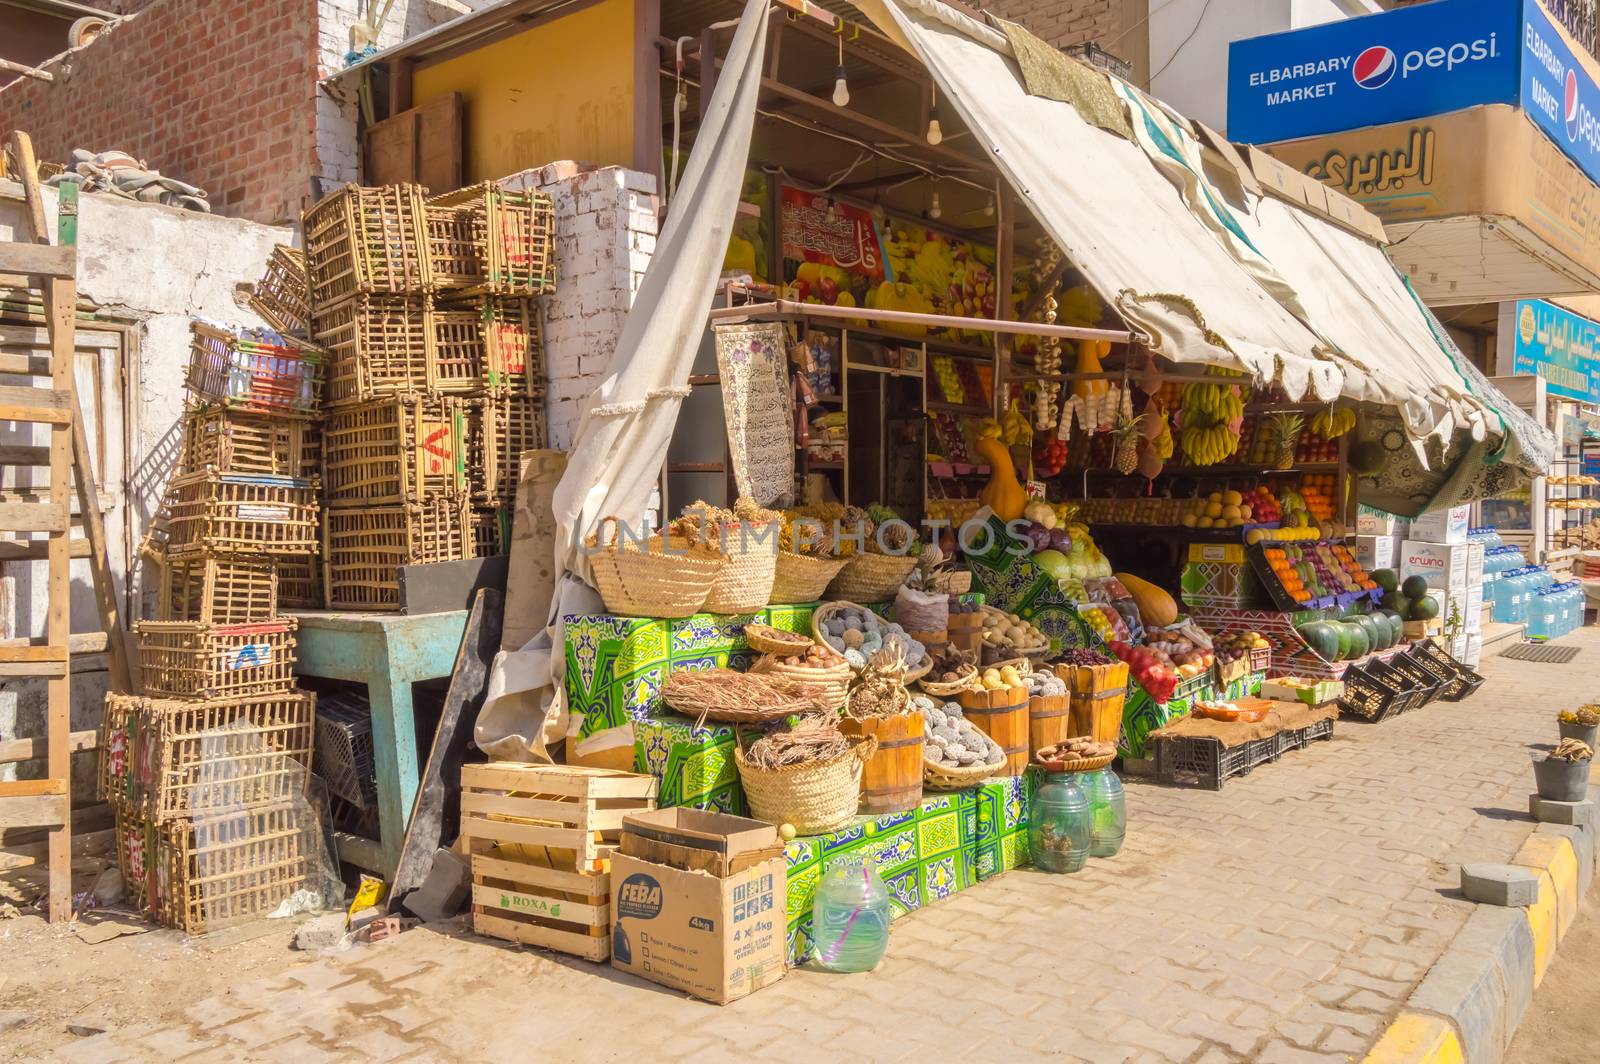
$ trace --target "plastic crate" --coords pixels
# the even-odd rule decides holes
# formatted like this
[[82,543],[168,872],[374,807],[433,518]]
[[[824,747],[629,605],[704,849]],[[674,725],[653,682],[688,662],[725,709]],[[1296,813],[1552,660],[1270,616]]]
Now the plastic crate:
[[1373,674],[1370,666],[1378,663],[1374,660],[1347,668],[1344,674],[1345,691],[1338,701],[1341,713],[1372,722],[1380,721],[1396,714],[1409,699],[1402,687],[1383,676]]
[[218,698],[292,690],[296,619],[282,618],[269,622],[238,625],[216,625],[193,622],[139,621],[135,627],[140,639],[140,661],[145,693],[152,696],[184,698]]
[[376,293],[426,293],[433,287],[425,230],[425,210],[422,186],[408,184],[373,187],[347,184],[306,210],[301,218],[311,307],[317,312],[353,295]]
[[316,339],[328,349],[326,400],[330,405],[368,401],[386,396],[428,392],[432,386],[430,366],[434,355],[433,307],[430,299],[423,295],[374,295],[353,297],[318,312],[316,319]]
[[370,700],[360,694],[340,692],[323,696],[319,704],[316,722],[317,738],[315,768],[331,793],[362,812],[377,809]]
[[192,622],[229,625],[270,621],[276,616],[278,601],[278,577],[273,559],[217,555],[202,551],[168,552],[159,562],[161,574],[159,619],[163,621]]
[[469,558],[467,500],[436,498],[417,503],[365,508],[331,508],[326,512],[323,558],[327,605],[331,608],[383,610],[400,608],[398,566]]
[[187,474],[171,481],[165,506],[168,552],[202,548],[217,553],[292,555],[314,551],[318,545],[316,481],[284,476],[218,474],[210,471]]
[[278,244],[269,256],[266,269],[261,280],[253,286],[247,302],[271,327],[285,334],[299,338],[310,338],[310,307],[305,258],[301,250]]
[[1275,737],[1254,740],[1232,747],[1224,747],[1218,739],[1207,737],[1180,736],[1158,739],[1155,744],[1156,771],[1159,782],[1220,790],[1225,780],[1246,774],[1259,764],[1274,760],[1280,755]]
[[1486,680],[1482,675],[1454,658],[1433,640],[1429,639],[1415,644],[1410,653],[1418,662],[1440,674],[1449,674],[1441,686],[1440,699],[1449,702],[1459,702],[1478,690]]
[[320,350],[270,330],[231,328],[197,320],[191,322],[191,356],[184,383],[194,407],[213,405],[281,416],[313,416],[319,411],[325,357]]
[[446,398],[424,400],[418,395],[383,398],[336,408],[327,414],[324,433],[324,487],[329,507],[371,506],[419,501],[432,495],[455,496],[466,491],[464,440],[465,413],[460,401]]
[[1445,683],[1434,671],[1407,654],[1401,653],[1389,658],[1388,665],[1412,686],[1414,707],[1418,708],[1431,702],[1441,694]]

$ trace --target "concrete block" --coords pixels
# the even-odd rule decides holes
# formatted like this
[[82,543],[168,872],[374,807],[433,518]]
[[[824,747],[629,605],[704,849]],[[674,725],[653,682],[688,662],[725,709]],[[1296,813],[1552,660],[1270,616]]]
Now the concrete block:
[[1576,900],[1579,904],[1585,896],[1593,879],[1595,856],[1594,834],[1592,830],[1573,825],[1554,823],[1541,823],[1535,829],[1535,835],[1566,838],[1573,849],[1576,859]]
[[306,921],[297,929],[294,945],[296,949],[305,951],[325,949],[339,945],[343,939],[346,931],[347,916],[343,911],[323,914]]
[[1461,866],[1461,888],[1469,900],[1483,904],[1514,907],[1534,904],[1538,899],[1539,876],[1536,871],[1511,865],[1477,863]]
[[403,902],[404,908],[425,922],[434,922],[447,919],[460,911],[466,901],[470,886],[470,871],[466,860],[445,847],[436,851],[432,865],[421,886],[407,895]]
[[1512,859],[1513,863],[1542,871],[1550,882],[1556,906],[1558,938],[1564,937],[1576,919],[1579,899],[1578,886],[1578,856],[1570,840],[1559,835],[1541,831],[1536,828],[1534,834],[1530,836]]
[[1529,814],[1542,823],[1570,825],[1593,825],[1596,818],[1596,811],[1600,808],[1592,799],[1579,802],[1567,802],[1543,799],[1535,792],[1528,796]]

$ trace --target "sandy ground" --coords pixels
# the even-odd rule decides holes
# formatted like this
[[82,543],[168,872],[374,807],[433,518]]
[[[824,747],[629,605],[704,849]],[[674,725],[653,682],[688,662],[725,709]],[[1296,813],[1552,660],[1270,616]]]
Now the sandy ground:
[[[1591,913],[1583,913],[1562,943],[1505,1057],[1505,1064],[1591,1064],[1600,1058],[1600,989],[1596,989],[1596,972],[1600,970],[1600,920]],[[1594,905],[1598,897],[1592,890],[1587,905]]]

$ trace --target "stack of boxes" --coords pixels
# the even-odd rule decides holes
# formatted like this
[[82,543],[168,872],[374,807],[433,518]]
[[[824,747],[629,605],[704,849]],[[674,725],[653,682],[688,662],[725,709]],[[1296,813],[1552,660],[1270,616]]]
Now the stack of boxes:
[[429,199],[419,186],[345,187],[312,207],[304,216],[305,264],[311,335],[328,353],[327,413],[322,452],[326,512],[322,556],[326,604],[332,608],[391,609],[399,606],[398,566],[497,554],[506,550],[520,453],[544,445],[542,349],[536,298],[553,289],[552,206],[543,193],[513,193],[485,183]]
[[274,331],[233,329],[196,320],[178,467],[147,550],[161,572],[156,618],[138,622],[144,695],[108,695],[100,742],[102,787],[117,816],[118,858],[131,895],[159,921],[196,933],[263,914],[308,881],[318,864],[320,833],[304,798],[314,734],[314,696],[293,686],[295,620],[279,615],[279,562],[304,558],[317,543],[316,423],[321,366],[317,353]]
[[1407,537],[1402,541],[1399,572],[1402,579],[1420,575],[1427,581],[1431,594],[1439,603],[1439,618],[1442,623],[1441,644],[1456,660],[1475,668],[1482,653],[1482,609],[1484,598],[1484,544],[1468,538],[1470,507],[1460,506],[1423,513],[1411,523]]

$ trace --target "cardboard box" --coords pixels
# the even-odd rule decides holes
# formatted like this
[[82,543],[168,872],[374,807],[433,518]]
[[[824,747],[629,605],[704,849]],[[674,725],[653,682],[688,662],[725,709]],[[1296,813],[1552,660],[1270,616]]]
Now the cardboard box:
[[1471,664],[1465,660],[1469,651],[1470,636],[1461,635],[1449,640],[1447,649],[1453,658],[1465,664]]
[[[702,810],[668,809],[625,818],[621,851],[612,858],[612,967],[721,1005],[736,1000],[781,979],[786,972],[786,861],[774,827],[758,822]],[[678,865],[630,856],[641,851],[653,853]],[[714,874],[713,868],[729,869],[727,876]]]
[[1484,582],[1484,566],[1486,551],[1483,542],[1479,541],[1468,542],[1467,569],[1467,583],[1469,587],[1482,586]]
[[1470,667],[1475,668],[1480,664],[1482,656],[1482,634],[1473,633],[1466,636],[1466,644],[1465,655],[1458,660]]
[[1279,701],[1298,701],[1308,705],[1315,706],[1334,701],[1343,696],[1345,688],[1342,681],[1284,677],[1265,681],[1262,685],[1259,697]]
[[1408,536],[1409,540],[1446,544],[1466,544],[1468,537],[1470,506],[1457,506],[1424,513],[1412,520]]
[[1369,574],[1374,570],[1385,569],[1398,569],[1402,539],[1392,535],[1360,535],[1355,538],[1354,555],[1357,561]]
[[1375,508],[1363,505],[1357,505],[1357,532],[1361,535],[1386,536],[1404,536],[1408,522],[1404,519]]
[[1402,580],[1415,576],[1422,576],[1431,588],[1447,590],[1463,590],[1470,586],[1482,584],[1482,556],[1479,550],[1476,570],[1472,569],[1470,562],[1473,553],[1470,545],[1465,543],[1452,545],[1407,539],[1403,542],[1401,550],[1400,573]]
[[1462,611],[1464,622],[1464,630],[1469,634],[1482,633],[1483,609],[1485,598],[1484,585],[1469,587],[1464,593]]

